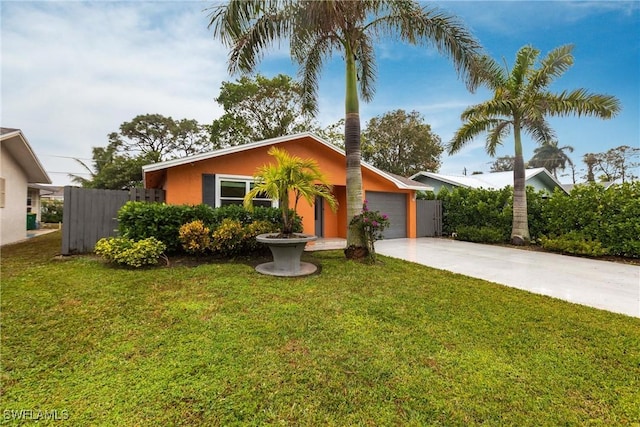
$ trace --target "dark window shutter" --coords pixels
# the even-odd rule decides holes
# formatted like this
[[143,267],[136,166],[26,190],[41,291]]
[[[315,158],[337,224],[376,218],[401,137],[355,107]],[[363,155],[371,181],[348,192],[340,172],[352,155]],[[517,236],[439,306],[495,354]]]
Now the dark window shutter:
[[216,207],[215,204],[215,174],[202,174],[202,193],[203,191],[202,199],[202,203],[208,205],[212,207]]

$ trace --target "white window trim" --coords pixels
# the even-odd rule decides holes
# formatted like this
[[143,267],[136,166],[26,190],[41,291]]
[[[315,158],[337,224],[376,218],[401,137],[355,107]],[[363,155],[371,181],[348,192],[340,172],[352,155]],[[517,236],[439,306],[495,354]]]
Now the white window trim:
[[[253,176],[237,175],[223,175],[215,174],[215,206],[218,207],[222,206],[221,203],[221,182],[226,181],[243,182],[247,184],[247,190],[249,189],[248,184],[256,182]],[[279,207],[279,200],[272,200],[272,207]]]

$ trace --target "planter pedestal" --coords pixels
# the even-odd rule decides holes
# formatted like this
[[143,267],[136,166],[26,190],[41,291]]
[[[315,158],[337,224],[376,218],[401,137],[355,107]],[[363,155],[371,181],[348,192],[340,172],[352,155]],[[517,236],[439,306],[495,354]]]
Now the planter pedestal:
[[302,276],[312,274],[318,269],[316,265],[304,262],[301,262],[301,257],[307,242],[317,240],[317,236],[296,234],[297,237],[289,238],[276,238],[274,233],[269,234],[261,234],[256,237],[257,241],[268,246],[273,256],[274,261],[258,265],[255,270],[260,273],[270,275],[288,277]]

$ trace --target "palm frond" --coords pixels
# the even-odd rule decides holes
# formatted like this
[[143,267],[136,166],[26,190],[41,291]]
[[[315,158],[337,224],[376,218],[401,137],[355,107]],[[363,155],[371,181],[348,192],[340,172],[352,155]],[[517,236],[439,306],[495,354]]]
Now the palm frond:
[[476,119],[484,117],[511,117],[514,110],[514,102],[509,99],[495,99],[495,98],[479,104],[473,105],[464,110],[461,116],[461,120],[467,120]]
[[287,1],[267,0],[231,0],[227,4],[215,7],[210,15],[209,28],[213,28],[214,36],[220,39],[223,43],[232,48],[229,55],[228,68],[230,73],[234,74],[238,72],[253,72],[265,53],[276,41],[290,37],[291,23],[291,15],[294,9],[291,2]]
[[268,152],[277,163],[269,163],[258,168],[254,174],[255,182],[254,186],[244,199],[244,206],[248,209],[252,209],[252,200],[258,195],[262,193],[275,200],[287,200],[288,192],[292,191],[295,196],[295,203],[303,197],[309,204],[313,204],[315,197],[320,196],[324,197],[333,209],[337,203],[330,192],[331,186],[327,179],[320,170],[318,163],[315,159],[303,159],[276,147],[271,147]]
[[508,75],[506,70],[492,58],[486,55],[483,55],[476,60],[475,67],[475,75],[478,84],[482,84],[486,86],[491,90],[496,91],[500,88],[505,86],[508,79]]
[[488,131],[499,124],[502,120],[494,118],[473,118],[475,119],[470,119],[459,128],[452,139],[447,145],[447,150],[449,155],[456,153],[467,143],[473,140],[477,136]]
[[488,131],[485,146],[486,151],[491,157],[495,156],[498,146],[502,145],[503,139],[511,132],[512,121],[508,120],[497,120],[494,124],[492,128]]
[[301,81],[302,95],[302,110],[313,115],[318,114],[317,97],[320,75],[325,60],[331,53],[331,40],[327,37],[317,37],[311,41],[309,40],[292,41],[292,47],[293,59],[299,64],[298,75]]
[[418,46],[433,47],[441,54],[451,59],[458,75],[463,79],[470,90],[474,89],[480,84],[476,72],[478,67],[477,63],[482,48],[480,44],[459,18],[439,9],[426,7],[422,8],[414,1],[395,1],[386,3],[389,11],[386,15],[380,16],[368,23],[365,28],[366,31]]
[[358,59],[357,64],[357,69],[359,80],[359,87],[362,98],[365,102],[370,102],[373,98],[375,94],[375,83],[377,71],[373,42],[369,36],[365,34],[362,34],[358,42],[356,53]]
[[533,92],[538,92],[549,85],[554,79],[561,76],[573,65],[574,61],[572,53],[574,46],[571,44],[558,47],[553,50],[544,58],[540,62],[540,67],[534,71],[529,79],[528,91]]
[[531,136],[533,140],[540,144],[547,144],[556,139],[556,135],[554,130],[550,126],[546,119],[542,116],[533,120],[529,118],[524,119],[523,124],[523,128],[524,132]]
[[591,94],[585,89],[582,88],[571,91],[564,91],[557,95],[546,93],[544,96],[548,106],[547,114],[554,116],[565,116],[570,115],[599,117],[600,118],[607,119],[615,116],[621,109],[620,101],[614,96],[598,94]]
[[531,71],[540,52],[539,50],[530,45],[526,45],[517,52],[514,66],[511,71],[507,86],[512,93],[512,96],[518,96],[525,90],[525,82]]
[[477,68],[477,62],[482,48],[480,44],[459,18],[439,10],[425,7],[417,17],[410,24],[416,25],[415,30],[423,44],[433,44],[439,53],[449,57],[452,61],[457,73],[463,79],[470,90],[474,90],[480,82],[476,74]]

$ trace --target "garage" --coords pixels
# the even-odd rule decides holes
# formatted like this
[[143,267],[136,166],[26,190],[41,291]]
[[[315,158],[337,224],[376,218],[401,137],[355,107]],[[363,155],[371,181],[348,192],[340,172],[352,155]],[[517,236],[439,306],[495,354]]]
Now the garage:
[[388,216],[390,221],[390,226],[383,234],[385,239],[399,238],[403,238],[407,237],[407,194],[397,193],[380,192],[366,191],[365,196],[370,210],[377,211]]

